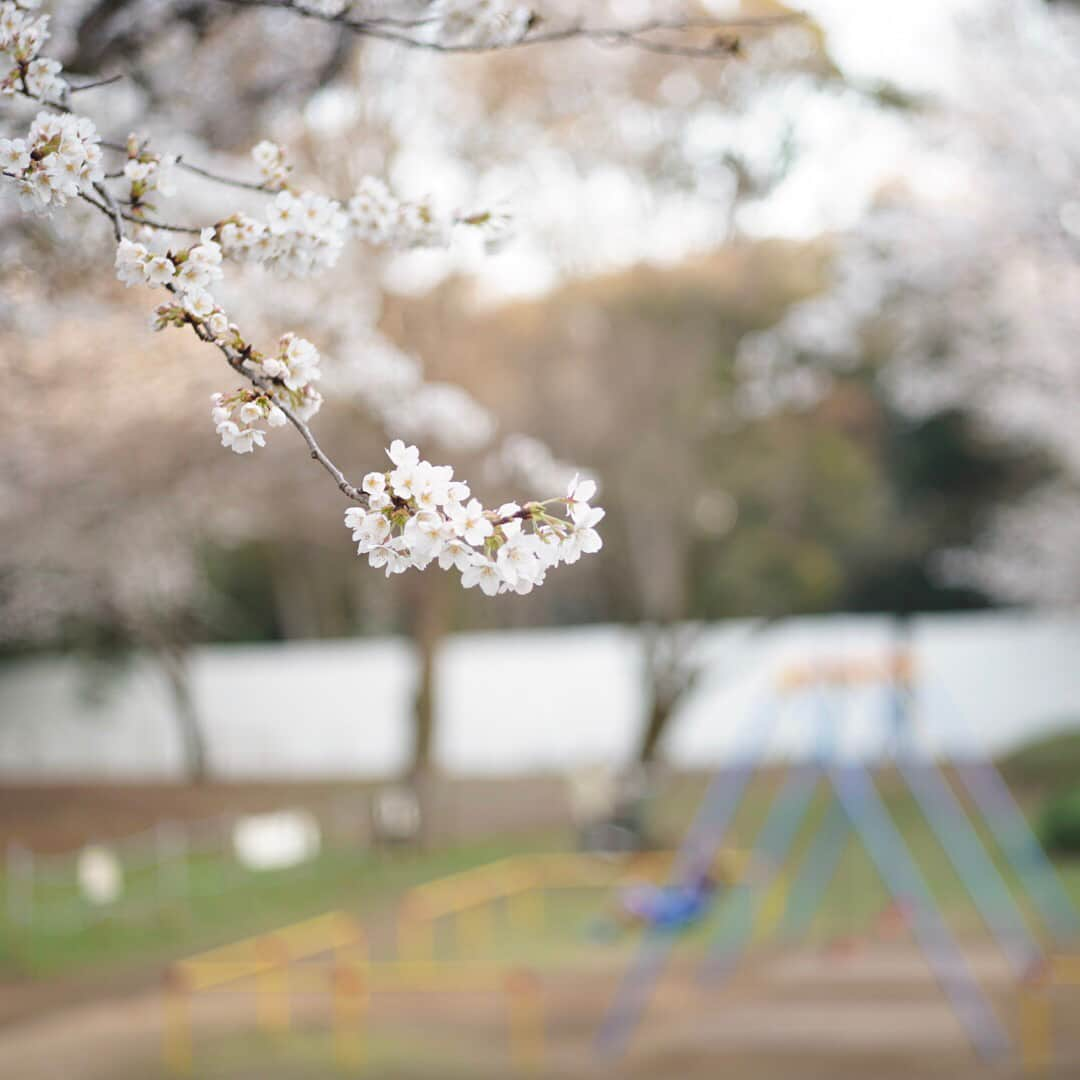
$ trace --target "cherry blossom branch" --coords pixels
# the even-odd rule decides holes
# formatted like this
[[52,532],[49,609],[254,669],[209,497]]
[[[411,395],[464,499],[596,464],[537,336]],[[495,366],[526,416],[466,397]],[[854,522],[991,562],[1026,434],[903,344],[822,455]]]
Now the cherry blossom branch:
[[[383,183],[369,176],[349,202],[351,216],[362,219],[354,222],[369,241],[384,244],[399,242],[402,246],[430,245],[454,225],[477,227],[492,244],[500,239],[508,223],[504,217],[491,211],[457,212],[444,222],[436,222],[430,208],[423,204],[398,204]],[[174,157],[148,156],[157,166],[163,161],[221,185],[277,197],[283,195],[297,197],[302,202],[308,197],[289,184],[288,177],[291,170],[280,147],[265,141],[255,147],[253,153],[264,173],[264,180],[257,182],[235,179],[185,161],[181,154]],[[122,212],[123,220],[157,230],[198,236],[204,227],[164,222],[144,215]],[[14,92],[62,115],[78,115],[66,104],[30,90],[23,75]],[[134,143],[131,136],[126,144],[98,139],[100,148],[123,154],[130,160],[147,158],[146,143]],[[385,218],[396,213],[404,218],[405,235],[396,237]],[[102,181],[125,179],[125,172],[102,173]],[[69,85],[58,77],[56,84],[60,94],[67,95]],[[137,204],[129,201],[125,204],[137,209]]]
[[[762,30],[806,19],[802,12],[724,18],[694,17],[647,19],[634,24],[621,26],[588,25],[582,21],[545,30],[536,30],[542,24],[538,16],[522,5],[504,4],[505,25],[484,27],[478,19],[474,27],[478,40],[449,40],[406,33],[413,26],[382,18],[355,18],[350,16],[351,3],[305,3],[301,0],[222,0],[235,6],[279,9],[344,28],[357,35],[392,42],[406,47],[448,53],[480,53],[584,39],[602,45],[638,48],[646,51],[702,58],[728,56],[738,52],[738,39],[731,34],[740,30]],[[655,41],[649,35],[657,33],[688,33],[700,31],[714,32],[720,36],[709,46],[675,45]],[[446,19],[431,18],[417,21],[416,26],[440,26]],[[464,6],[454,13],[465,19]]]
[[[278,400],[277,405],[301,436],[309,448],[311,458],[319,463],[331,476],[344,495],[352,501],[367,505],[368,499],[366,494],[348,481],[343,472],[320,446],[310,428],[287,403]],[[273,389],[271,382],[244,370],[242,355],[226,343],[218,340],[200,323],[192,319],[189,324],[196,335],[203,342],[216,346],[225,358],[230,367],[260,389],[269,392]]]
[[219,174],[187,161],[179,154],[172,163],[177,167],[220,184],[236,188],[248,190],[266,194],[275,194],[281,189],[272,186],[268,181],[254,182],[240,180]]
[[126,78],[125,73],[118,73],[111,76],[95,80],[84,84],[74,85],[68,84],[67,91],[68,94],[74,94],[114,84]]
[[[262,262],[294,275],[334,266],[347,226],[376,242],[392,242],[404,233],[412,244],[438,243],[443,225],[426,205],[400,203],[372,177],[350,201],[348,214],[333,200],[308,192],[297,194],[287,185],[290,167],[280,147],[263,141],[252,152],[266,180],[255,189],[275,192],[265,225],[238,212],[198,232],[197,243],[163,250],[159,230],[193,233],[197,230],[145,218],[153,193],[166,194],[165,161],[132,135],[124,145],[108,144],[127,155],[122,174],[107,176],[102,164],[102,143],[94,123],[67,106],[68,87],[58,63],[38,56],[47,34],[48,16],[36,16],[31,0],[0,0],[0,58],[10,58],[6,73],[0,64],[0,88],[19,93],[51,108],[37,114],[25,138],[0,139],[0,174],[16,187],[20,201],[30,212],[47,213],[78,198],[108,218],[116,243],[115,269],[121,282],[165,288],[171,299],[155,309],[154,329],[189,326],[202,342],[214,345],[251,388],[213,396],[212,418],[223,446],[242,454],[266,444],[264,428],[292,423],[312,455],[354,505],[344,515],[360,554],[389,575],[439,562],[441,570],[458,569],[464,587],[478,586],[488,595],[511,591],[526,593],[544,580],[547,570],[602,548],[595,527],[605,513],[589,504],[596,484],[575,477],[565,495],[545,502],[507,503],[496,511],[486,510],[450,468],[421,460],[418,449],[395,438],[388,451],[394,470],[368,473],[358,488],[318,445],[306,420],[321,408],[319,353],[313,344],[291,332],[283,335],[273,353],[262,353],[243,337],[209,292],[209,285],[222,277],[225,255]],[[485,228],[496,219],[489,213],[459,216],[456,221]],[[128,197],[119,199],[107,184],[127,182]],[[565,518],[548,512],[551,502],[565,506]],[[139,240],[129,238],[124,224],[139,226]]]

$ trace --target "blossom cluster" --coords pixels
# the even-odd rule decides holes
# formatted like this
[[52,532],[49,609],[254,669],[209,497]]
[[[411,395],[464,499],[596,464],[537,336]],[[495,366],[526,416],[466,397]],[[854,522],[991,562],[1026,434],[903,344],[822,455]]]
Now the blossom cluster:
[[266,265],[287,277],[304,277],[335,266],[347,238],[352,234],[374,245],[400,249],[448,246],[455,226],[471,227],[490,248],[500,244],[509,233],[509,215],[491,209],[452,217],[438,212],[429,202],[399,200],[383,181],[371,176],[362,179],[346,207],[334,199],[309,191],[298,191],[287,183],[292,168],[282,147],[266,139],[254,147],[251,154],[262,176],[262,187],[277,193],[263,221],[239,212],[218,223],[218,238],[226,255],[236,261]]
[[281,190],[270,205],[265,224],[239,212],[221,224],[219,233],[224,252],[238,261],[262,263],[287,276],[303,277],[335,265],[345,241],[348,221],[338,202],[313,192],[295,193]]
[[[441,569],[459,571],[463,588],[478,587],[489,596],[512,591],[524,595],[543,583],[548,570],[561,563],[574,563],[584,554],[598,552],[603,544],[596,528],[605,511],[589,504],[597,489],[594,482],[575,475],[564,496],[544,503],[505,504],[494,511],[486,510],[464,482],[453,480],[453,469],[420,459],[418,448],[394,439],[387,453],[394,468],[386,473],[371,472],[364,477],[362,484],[368,506],[348,508],[344,516],[360,555],[366,555],[370,566],[384,569],[387,577],[411,568],[424,569],[436,561]],[[558,516],[548,511],[550,503],[563,503],[567,516]]]
[[252,157],[258,167],[265,187],[275,190],[283,189],[287,184],[292,167],[288,161],[284,150],[280,145],[268,140],[262,140],[252,150]]
[[20,91],[43,100],[61,98],[66,88],[60,76],[61,66],[57,61],[39,57],[40,49],[49,36],[47,15],[34,15],[33,11],[40,6],[39,0],[3,0],[0,4],[0,93],[11,94]]
[[124,165],[123,174],[129,185],[128,199],[132,213],[138,216],[143,210],[156,208],[150,200],[156,195],[171,197],[175,192],[173,173],[175,158],[152,153],[133,136],[128,137],[127,147],[128,159]]
[[384,182],[375,177],[368,176],[362,179],[348,205],[349,220],[358,236],[372,244],[396,248],[433,247],[445,246],[449,243],[453,221],[439,214],[427,203],[403,201],[395,197]]
[[0,171],[18,182],[19,200],[24,209],[37,212],[47,212],[50,206],[60,206],[102,178],[101,151],[98,133],[93,123],[88,118],[40,112],[32,124],[26,139],[0,139]]
[[208,318],[215,306],[208,290],[211,283],[222,277],[222,253],[220,245],[216,242],[214,228],[202,229],[199,243],[183,249],[155,253],[142,243],[123,238],[118,244],[115,261],[118,278],[126,285],[143,284],[170,288],[180,296],[193,313],[198,309],[205,313],[199,318]]
[[244,365],[256,375],[279,382],[287,389],[295,393],[303,392],[320,377],[320,355],[316,347],[309,341],[292,333],[287,333],[280,338],[278,353],[274,356],[248,359]]
[[362,180],[346,209],[335,200],[310,191],[281,190],[269,206],[265,222],[239,212],[220,223],[218,235],[226,256],[241,262],[263,264],[288,277],[303,277],[334,267],[350,232],[371,244],[398,249],[448,246],[454,225],[472,226],[490,247],[500,242],[508,232],[508,218],[491,210],[455,218],[440,214],[429,203],[397,200],[382,181],[370,176]]
[[306,422],[320,410],[323,398],[313,385],[320,376],[320,356],[313,343],[288,332],[280,340],[275,356],[264,356],[248,348],[241,366],[252,378],[257,380],[256,389],[242,389],[227,397],[219,393],[212,396],[211,416],[223,446],[241,455],[265,444],[265,430],[254,426],[265,421],[269,427],[285,426],[288,418],[281,405],[288,405],[298,419]]
[[257,446],[265,446],[265,431],[254,425],[264,422],[271,427],[284,426],[287,422],[286,415],[276,402],[266,393],[255,390],[241,390],[229,396],[218,393],[212,395],[212,418],[223,446],[239,454],[249,453]]

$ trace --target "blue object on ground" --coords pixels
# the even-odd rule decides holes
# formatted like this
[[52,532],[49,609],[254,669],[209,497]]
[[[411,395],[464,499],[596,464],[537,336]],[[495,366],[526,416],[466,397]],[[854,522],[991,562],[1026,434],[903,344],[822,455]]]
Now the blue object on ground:
[[708,911],[715,893],[711,883],[704,879],[701,883],[661,886],[645,883],[625,887],[620,897],[621,906],[628,914],[655,929],[682,929],[696,922]]

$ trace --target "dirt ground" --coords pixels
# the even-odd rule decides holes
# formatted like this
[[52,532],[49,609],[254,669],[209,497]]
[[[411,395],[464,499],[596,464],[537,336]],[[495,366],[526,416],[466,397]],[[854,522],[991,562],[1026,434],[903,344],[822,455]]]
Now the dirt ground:
[[[1022,1076],[1016,1060],[990,1065],[976,1061],[958,1024],[917,951],[908,943],[876,944],[841,955],[811,949],[756,957],[725,986],[702,984],[687,967],[666,974],[626,1055],[617,1061],[600,1061],[593,1050],[597,1027],[612,996],[619,972],[594,970],[545,974],[541,979],[546,1009],[545,1062],[535,1075],[568,1078],[609,1077],[701,1080],[718,1077],[901,1080]],[[26,1080],[152,1080],[162,1076],[163,997],[159,989],[150,989],[61,1008],[37,1019],[0,1029],[0,1075]],[[506,1015],[492,995],[472,994],[382,994],[373,996],[366,1027],[373,1040],[411,1041],[462,1065],[461,1075],[478,1080],[515,1075],[507,1055]],[[286,1066],[288,1043],[221,1065],[217,1049],[231,1033],[254,1031],[253,997],[246,992],[197,999],[193,1012],[197,1075],[232,1080],[276,1080],[335,1075],[327,1037],[323,1062],[313,1069]],[[985,951],[971,955],[973,969],[990,993],[1002,1021],[1015,1030],[1018,1003],[998,954]],[[1080,1076],[1080,1046],[1076,1046],[1080,999],[1058,1001],[1059,1065],[1047,1077]],[[319,995],[296,998],[293,1019],[299,1029],[323,1032],[329,1024],[328,1002]],[[457,1077],[459,1072],[429,1065],[392,1070],[393,1077]],[[373,1066],[368,1075],[391,1076]]]

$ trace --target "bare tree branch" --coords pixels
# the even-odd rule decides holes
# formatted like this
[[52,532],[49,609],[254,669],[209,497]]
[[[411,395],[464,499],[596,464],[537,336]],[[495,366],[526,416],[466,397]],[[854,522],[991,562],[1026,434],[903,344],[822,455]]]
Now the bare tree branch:
[[[800,12],[755,16],[751,15],[728,18],[706,18],[696,17],[651,19],[625,26],[590,25],[578,22],[548,29],[536,29],[540,24],[537,19],[521,36],[500,41],[450,43],[417,36],[408,32],[415,25],[389,19],[366,19],[350,17],[348,3],[339,14],[329,14],[308,8],[294,0],[219,0],[235,6],[272,8],[292,12],[302,17],[341,26],[357,35],[396,43],[406,47],[446,53],[482,53],[575,40],[588,40],[601,45],[638,48],[645,51],[699,58],[729,57],[738,52],[737,31],[767,30],[779,25],[800,21],[806,17]],[[658,41],[650,35],[660,33],[689,33],[698,31],[713,32],[718,35],[708,46]],[[431,20],[418,20],[417,26]]]

